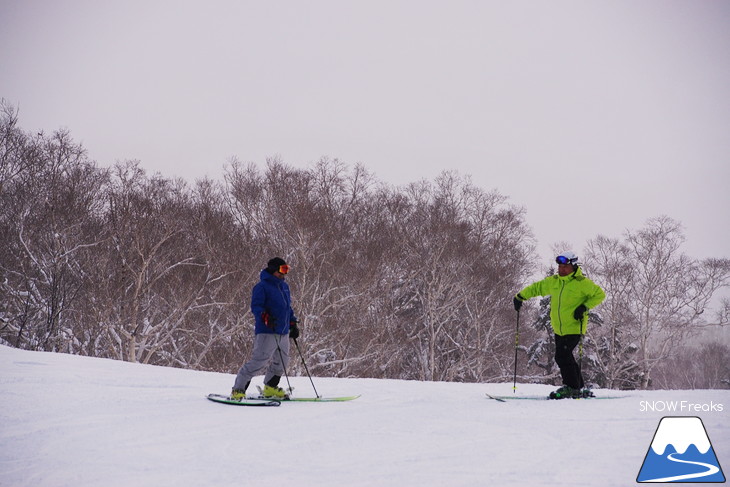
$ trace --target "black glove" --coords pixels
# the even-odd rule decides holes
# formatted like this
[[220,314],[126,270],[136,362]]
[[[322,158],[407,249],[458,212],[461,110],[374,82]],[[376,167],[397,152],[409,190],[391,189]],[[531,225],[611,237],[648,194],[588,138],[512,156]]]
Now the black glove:
[[300,335],[300,332],[298,327],[297,322],[290,322],[289,338],[293,339],[297,339]]
[[582,304],[575,309],[574,314],[574,318],[579,321],[582,321],[584,315],[588,310],[586,306]]
[[523,301],[517,297],[514,297],[513,300],[514,307],[515,311],[519,312],[521,307],[523,303]]

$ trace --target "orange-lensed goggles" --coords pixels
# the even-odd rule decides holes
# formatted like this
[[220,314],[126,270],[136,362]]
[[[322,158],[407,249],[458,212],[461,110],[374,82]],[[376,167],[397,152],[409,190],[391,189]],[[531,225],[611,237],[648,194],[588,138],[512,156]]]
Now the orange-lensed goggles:
[[290,266],[286,264],[279,266],[278,271],[280,273],[285,275],[286,274],[290,271]]

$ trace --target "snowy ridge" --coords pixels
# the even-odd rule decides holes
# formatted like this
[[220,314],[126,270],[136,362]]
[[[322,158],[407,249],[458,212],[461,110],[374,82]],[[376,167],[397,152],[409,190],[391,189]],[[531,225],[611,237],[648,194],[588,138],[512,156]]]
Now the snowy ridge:
[[[363,395],[358,400],[344,403],[288,403],[272,408],[239,408],[207,401],[207,393],[228,393],[233,382],[233,374],[200,372],[60,354],[22,351],[0,345],[0,486],[72,487],[188,487],[214,485],[381,486],[585,486],[633,485],[663,413],[639,411],[641,400],[685,400],[691,393],[680,391],[620,392],[627,398],[608,401],[492,401],[485,394],[512,395],[512,384],[473,384],[365,379],[313,378],[320,395]],[[721,464],[729,464],[728,407],[725,412],[700,414]],[[691,391],[692,401],[730,404],[729,391]],[[518,384],[517,395],[547,394],[554,387]],[[306,376],[290,378],[297,393],[308,396],[312,389]]]
[[671,444],[678,454],[684,454],[690,445],[695,445],[701,454],[707,453],[711,446],[710,442],[699,418],[693,418],[681,417],[673,418],[669,417],[663,419],[652,442],[651,447],[657,455],[663,455],[667,446]]

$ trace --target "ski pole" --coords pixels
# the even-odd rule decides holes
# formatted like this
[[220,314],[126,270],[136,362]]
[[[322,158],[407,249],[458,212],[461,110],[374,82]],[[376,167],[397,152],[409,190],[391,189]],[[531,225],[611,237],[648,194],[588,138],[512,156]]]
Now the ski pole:
[[579,343],[579,351],[578,372],[579,386],[581,389],[585,388],[585,384],[583,379],[582,370],[582,364],[584,352],[583,348],[584,344],[584,335],[585,334],[581,333]]
[[584,329],[584,323],[587,323],[588,317],[587,311],[585,316],[581,318],[580,325],[579,353],[578,370],[578,374],[579,386],[581,389],[585,388],[585,384],[583,378],[582,371],[582,367],[584,352],[584,341],[585,333],[587,330],[587,324]]
[[519,321],[520,313],[517,309],[517,320],[515,338],[515,345],[514,364],[513,387],[513,393],[516,393],[516,386],[517,364],[517,358],[519,342]]
[[293,390],[290,383],[286,366],[284,360],[282,351],[280,347],[280,343],[281,335],[277,334],[276,341],[277,347],[284,372],[284,374],[288,386],[289,394],[293,394]]
[[308,377],[309,377],[310,383],[312,384],[315,394],[315,395],[318,399],[320,397],[313,382],[312,378],[305,361],[303,355],[299,346],[296,338],[293,339],[294,342],[301,359]]

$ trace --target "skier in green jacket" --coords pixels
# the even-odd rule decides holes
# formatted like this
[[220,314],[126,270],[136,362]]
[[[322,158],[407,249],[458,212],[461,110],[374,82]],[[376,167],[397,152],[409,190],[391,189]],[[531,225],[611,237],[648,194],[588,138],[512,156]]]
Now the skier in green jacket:
[[555,336],[556,349],[555,360],[559,367],[564,385],[549,396],[558,399],[566,397],[585,397],[593,394],[585,388],[580,367],[572,353],[586,332],[588,321],[588,311],[602,303],[605,298],[605,292],[595,283],[583,275],[575,253],[568,251],[557,255],[558,273],[529,285],[519,292],[514,298],[514,309],[519,312],[523,301],[538,296],[551,296],[551,310],[550,317]]

